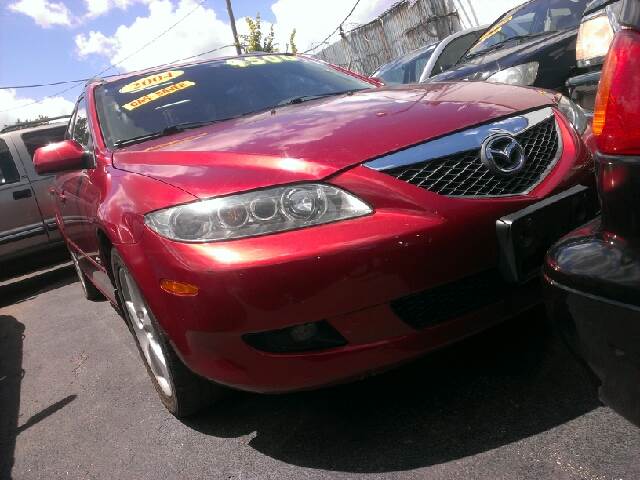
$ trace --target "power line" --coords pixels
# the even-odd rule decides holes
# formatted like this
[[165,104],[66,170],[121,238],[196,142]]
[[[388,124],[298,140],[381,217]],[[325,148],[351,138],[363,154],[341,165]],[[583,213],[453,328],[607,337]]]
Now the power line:
[[[89,77],[80,79],[60,81],[49,83],[23,85],[5,86],[1,86],[0,90],[17,89],[22,89],[43,87],[54,86],[73,83],[82,83],[91,80],[96,77]],[[234,47],[235,44],[229,44],[187,57],[176,59],[167,63],[149,67],[145,70],[157,68],[164,65],[169,65],[185,61],[219,51],[225,48]],[[103,77],[101,78],[106,78],[118,75],[116,74]]]
[[[201,0],[196,6],[172,25],[129,55],[99,72],[94,77],[99,76],[121,64],[125,61],[134,56],[166,34],[192,14],[208,0]],[[58,82],[53,82],[59,84],[70,83],[74,83],[76,84],[53,94],[27,104],[14,107],[0,111],[2,113],[28,107],[29,106],[41,103],[50,98],[58,96],[80,86],[80,83],[87,80],[76,80],[78,81]]]
[[1,110],[0,113],[3,113],[11,111],[28,107],[37,104],[41,103],[50,98],[56,97],[82,85],[79,83],[75,83],[75,84],[67,88],[48,96],[43,97],[42,99],[31,102],[26,104],[13,107],[9,108],[10,109]]
[[323,41],[319,43],[314,47],[310,48],[302,53],[305,54],[310,52],[316,49],[327,42],[335,33],[339,31],[342,26],[350,17],[360,2],[360,0],[356,0],[355,4],[353,6],[348,14],[342,22],[326,37]]
[[76,83],[85,82],[89,79],[76,79],[78,80],[73,80],[61,81],[49,83],[42,84],[20,85],[8,86],[4,86],[0,87],[0,90],[15,89],[37,88],[38,87],[54,86],[66,84],[71,83]]

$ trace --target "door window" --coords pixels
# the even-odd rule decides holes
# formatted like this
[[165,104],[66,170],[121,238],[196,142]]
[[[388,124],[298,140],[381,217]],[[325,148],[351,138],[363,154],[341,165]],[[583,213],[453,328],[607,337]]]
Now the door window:
[[21,135],[22,140],[29,154],[29,157],[32,159],[36,149],[49,144],[58,142],[63,140],[66,128],[66,126],[59,126],[59,127],[43,130],[41,129],[25,133]]
[[4,140],[0,139],[0,186],[7,184],[15,183],[20,180],[20,176],[8,147]]
[[86,107],[86,103],[83,97],[78,104],[75,120],[73,125],[72,138],[85,148],[85,150],[90,150],[92,146],[91,136],[89,128]]

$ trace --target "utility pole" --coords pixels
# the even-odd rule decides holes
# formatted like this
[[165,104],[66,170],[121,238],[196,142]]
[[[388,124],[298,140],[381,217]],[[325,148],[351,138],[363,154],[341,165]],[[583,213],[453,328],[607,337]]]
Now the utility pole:
[[237,54],[239,55],[242,53],[239,41],[236,27],[234,14],[232,9],[231,0],[226,0],[227,9],[234,41]]

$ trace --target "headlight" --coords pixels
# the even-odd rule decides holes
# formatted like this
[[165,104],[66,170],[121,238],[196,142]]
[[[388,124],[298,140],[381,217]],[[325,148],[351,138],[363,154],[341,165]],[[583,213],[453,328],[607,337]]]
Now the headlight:
[[562,95],[558,103],[558,108],[564,115],[579,134],[582,135],[588,126],[588,119],[583,109],[568,98]]
[[613,28],[606,12],[586,18],[580,25],[576,45],[576,59],[579,67],[586,67],[591,65],[604,63],[603,61],[613,40],[614,34]]
[[501,70],[489,76],[486,81],[494,83],[502,83],[514,85],[531,85],[536,81],[539,66],[538,62],[532,62],[523,64]]
[[363,216],[371,213],[372,209],[357,197],[336,187],[323,184],[298,184],[195,202],[150,213],[145,216],[145,224],[164,237],[181,242],[206,242],[235,239],[273,233]]

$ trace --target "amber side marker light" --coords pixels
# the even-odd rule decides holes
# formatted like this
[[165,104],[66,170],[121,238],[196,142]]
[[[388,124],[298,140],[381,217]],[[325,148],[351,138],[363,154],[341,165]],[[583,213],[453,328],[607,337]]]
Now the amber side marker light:
[[640,84],[636,81],[640,71],[640,33],[632,30],[624,30],[617,33],[604,65],[595,105],[592,127],[598,149],[603,154],[640,155]]
[[161,289],[168,293],[178,296],[196,296],[200,290],[197,286],[187,283],[173,280],[169,280],[163,279],[160,283]]

